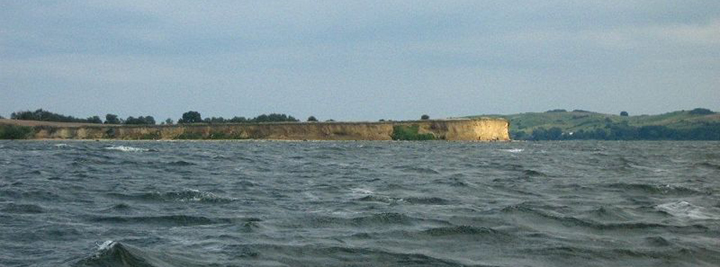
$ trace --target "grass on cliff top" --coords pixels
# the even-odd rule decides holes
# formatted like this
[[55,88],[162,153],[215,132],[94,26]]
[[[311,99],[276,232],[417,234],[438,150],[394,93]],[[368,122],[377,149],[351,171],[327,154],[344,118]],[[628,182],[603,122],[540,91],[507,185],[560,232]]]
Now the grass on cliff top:
[[622,124],[627,123],[627,125],[636,127],[649,126],[663,126],[674,129],[689,129],[711,123],[720,123],[720,114],[716,113],[712,114],[694,114],[689,111],[682,110],[656,115],[623,116],[617,115],[583,111],[529,113],[525,113],[506,115],[493,115],[471,116],[469,118],[486,117],[504,118],[510,121],[511,131],[524,131],[528,132],[541,127],[547,129],[557,127],[566,132],[576,132],[580,130],[588,131],[600,128],[604,128],[606,124],[610,123],[615,124]]

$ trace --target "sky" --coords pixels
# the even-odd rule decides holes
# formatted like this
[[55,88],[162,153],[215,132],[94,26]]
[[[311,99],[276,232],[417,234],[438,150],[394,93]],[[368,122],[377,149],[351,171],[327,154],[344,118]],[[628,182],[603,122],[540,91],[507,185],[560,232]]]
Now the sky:
[[204,116],[255,116],[265,113],[284,113],[303,119],[313,115],[322,120],[374,121],[380,119],[418,119],[423,113],[435,118],[545,111],[552,109],[581,109],[606,113],[655,114],[699,107],[720,111],[720,0],[644,1],[480,1],[396,1],[392,0],[364,1],[278,1],[274,0],[236,1],[125,0],[121,1],[28,1],[0,0],[0,115],[8,118],[11,112],[41,108],[66,115],[81,117],[111,113],[121,117],[153,115],[158,121],[170,118],[177,120],[185,111],[196,110]]

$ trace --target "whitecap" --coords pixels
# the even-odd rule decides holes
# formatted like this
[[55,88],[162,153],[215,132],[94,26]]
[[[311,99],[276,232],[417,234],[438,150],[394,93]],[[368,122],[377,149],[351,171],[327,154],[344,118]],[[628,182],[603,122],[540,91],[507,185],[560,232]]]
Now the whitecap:
[[371,190],[363,188],[352,188],[351,190],[351,194],[357,196],[365,196],[374,194],[375,193]]
[[62,143],[58,144],[55,144],[54,147],[69,147],[70,145]]
[[117,243],[111,240],[108,240],[103,243],[99,245],[98,251],[105,251],[113,247],[113,246]]
[[126,152],[146,152],[151,150],[149,149],[143,148],[139,148],[127,146],[112,146],[110,147],[105,147],[106,150],[112,150]]
[[508,152],[511,153],[519,153],[524,151],[524,149],[515,148],[513,149],[503,149],[502,151]]
[[702,207],[697,206],[685,201],[680,201],[676,202],[672,202],[658,205],[654,208],[666,212],[676,217],[683,218],[702,220],[715,219],[720,219],[720,216],[712,214],[706,209]]

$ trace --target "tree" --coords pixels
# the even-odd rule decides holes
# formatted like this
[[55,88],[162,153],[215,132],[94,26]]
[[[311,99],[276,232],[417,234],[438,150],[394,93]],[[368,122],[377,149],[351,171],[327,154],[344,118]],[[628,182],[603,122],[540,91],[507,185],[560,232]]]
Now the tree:
[[689,110],[689,114],[694,115],[706,115],[712,114],[716,113],[708,109],[704,108],[696,108],[690,111]]
[[233,117],[234,118],[228,120],[228,122],[233,123],[244,123],[248,121],[245,117],[240,117],[237,116]]
[[560,140],[562,136],[562,131],[560,128],[556,127],[552,127],[547,131],[547,135],[550,140]]
[[622,111],[621,113],[620,111],[620,116],[626,117],[629,116],[629,115],[627,111]]
[[429,115],[425,114],[421,116],[421,120],[428,120],[430,119]]
[[118,117],[117,115],[111,114],[106,114],[105,118],[105,124],[121,124],[121,122]]
[[150,116],[146,116],[144,119],[145,124],[151,125],[155,125],[156,123],[155,119],[153,118],[155,117]]
[[125,120],[124,124],[139,125],[153,125],[156,123],[153,117],[151,116],[146,116],[148,117],[141,116],[137,118],[130,116]]
[[93,116],[86,119],[88,123],[92,123],[101,124],[103,123],[99,116]]
[[183,113],[182,117],[179,121],[178,119],[178,123],[199,123],[203,121],[200,113],[196,111],[190,111]]
[[166,126],[167,125],[171,125],[175,123],[174,122],[171,118],[167,118],[165,121]]
[[313,116],[311,116],[306,120],[309,122],[316,122],[319,120]]

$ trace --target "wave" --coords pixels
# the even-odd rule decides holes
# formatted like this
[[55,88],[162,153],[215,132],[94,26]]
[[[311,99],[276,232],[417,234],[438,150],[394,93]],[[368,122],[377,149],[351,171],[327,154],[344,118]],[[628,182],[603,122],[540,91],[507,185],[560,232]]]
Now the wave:
[[239,244],[224,246],[236,257],[241,260],[258,261],[254,264],[250,263],[244,264],[249,266],[258,265],[288,266],[371,266],[463,266],[463,264],[452,259],[444,259],[437,256],[433,256],[420,253],[406,253],[373,248],[334,246],[324,246],[315,244],[298,246],[292,245],[260,244]]
[[[697,224],[693,225],[675,225],[659,223],[639,221],[625,222],[615,222],[605,223],[569,216],[565,216],[535,209],[526,205],[521,204],[507,207],[502,209],[501,212],[508,214],[526,215],[538,219],[543,219],[557,222],[565,227],[582,227],[597,230],[648,230],[655,229],[678,230],[705,231],[709,228],[705,226]],[[534,224],[538,222],[533,219]]]
[[175,161],[167,163],[167,165],[174,166],[188,166],[197,165],[194,163],[181,160],[177,161]]
[[314,227],[337,226],[345,226],[362,227],[377,226],[400,225],[410,225],[423,219],[421,219],[410,217],[406,215],[398,213],[380,213],[371,215],[351,218],[334,217],[324,216],[317,216],[309,218],[307,224]]
[[405,198],[404,200],[409,203],[416,204],[437,205],[446,205],[450,203],[451,202],[447,200],[442,198],[436,197],[413,197],[409,198]]
[[382,196],[368,195],[358,199],[356,201],[371,202],[396,203],[400,202],[401,203],[415,204],[426,205],[446,205],[450,204],[450,201],[442,198],[436,197],[420,197],[398,198],[394,198]]
[[526,169],[528,170],[523,170],[523,174],[528,177],[547,177],[547,174],[544,173],[539,171],[532,170]]
[[118,151],[127,152],[144,152],[155,151],[150,149],[144,148],[140,148],[128,146],[109,146],[111,147],[106,147],[103,149],[108,150]]
[[129,245],[114,241],[108,240],[101,244],[93,255],[80,260],[73,265],[77,267],[154,267],[187,266],[202,266],[206,265],[183,257],[154,252],[140,249]]
[[421,174],[440,174],[440,172],[431,168],[422,167],[408,165],[404,166],[397,166],[392,168],[400,170],[406,172],[411,172]]
[[464,226],[457,226],[443,227],[433,228],[426,230],[422,231],[422,235],[423,234],[435,237],[456,236],[474,236],[479,235],[483,236],[490,235],[505,235],[505,234],[491,228],[467,226],[463,225]]
[[688,195],[707,194],[707,193],[684,187],[679,186],[665,185],[639,184],[619,183],[612,183],[614,184],[605,185],[604,187],[612,189],[619,189],[625,191],[636,191],[644,193],[655,194],[678,195]]
[[524,151],[524,149],[515,148],[513,149],[502,149],[501,151],[512,153],[520,153]]
[[699,163],[693,164],[693,167],[705,168],[713,170],[720,170],[720,165],[713,164],[708,162],[701,162],[703,163]]
[[696,206],[688,202],[684,201],[680,201],[676,202],[673,202],[662,204],[655,206],[656,209],[667,213],[673,216],[681,218],[701,220],[715,220],[720,219],[720,215],[712,214],[709,210],[702,207]]
[[19,204],[11,203],[7,205],[6,206],[6,207],[2,209],[3,212],[10,213],[18,213],[35,214],[44,213],[45,211],[42,207],[37,205],[31,204]]
[[223,224],[227,224],[235,222],[235,219],[227,218],[210,218],[201,216],[179,215],[167,215],[163,216],[103,216],[91,218],[90,221],[94,222],[109,223],[118,223],[141,224],[155,224],[169,226],[187,226],[202,225]]
[[213,203],[228,203],[236,200],[233,198],[222,197],[209,192],[205,192],[193,189],[184,189],[186,190],[167,192],[163,193],[159,192],[146,193],[127,195],[125,194],[111,193],[111,195],[122,199],[126,199],[146,201],[177,202],[190,202]]
[[621,208],[615,207],[608,207],[604,206],[593,210],[588,213],[592,218],[599,219],[605,221],[627,221],[631,220],[634,216]]
[[[715,266],[718,259],[717,251],[699,248],[692,248],[676,247],[669,249],[655,249],[649,250],[645,248],[603,248],[565,245],[531,249],[523,249],[524,253],[535,255],[542,255],[545,257],[559,257],[566,260],[572,258],[587,260],[612,259],[621,262],[634,262],[638,263],[637,260],[648,261],[648,266],[657,266],[659,261],[674,266]],[[618,264],[600,264],[601,266]]]

